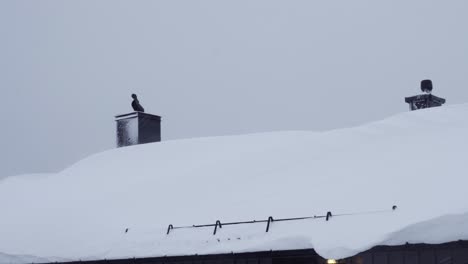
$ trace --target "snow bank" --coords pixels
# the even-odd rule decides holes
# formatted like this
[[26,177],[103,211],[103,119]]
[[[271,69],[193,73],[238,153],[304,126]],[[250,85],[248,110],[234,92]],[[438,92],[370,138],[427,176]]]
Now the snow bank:
[[[359,127],[318,133],[296,131],[169,141],[116,149],[94,155],[57,174],[13,177],[0,181],[0,251],[12,255],[29,255],[47,258],[81,259],[134,257],[256,251],[260,250],[313,248],[325,258],[339,258],[351,255],[379,244],[402,244],[406,242],[445,242],[468,238],[468,214],[466,153],[468,148],[468,104],[404,113],[385,120]],[[351,215],[333,217],[330,221],[319,219],[273,223],[270,232],[265,234],[265,223],[224,227],[213,237],[213,228],[181,229],[166,235],[167,224],[186,225],[247,220],[322,215],[328,212]],[[398,205],[398,210],[391,211],[392,205]],[[362,213],[377,210],[381,213]],[[10,262],[22,262],[5,258]]]
[[51,261],[51,259],[45,258],[41,258],[33,256],[23,255],[12,255],[0,253],[0,263],[42,263],[46,262]]

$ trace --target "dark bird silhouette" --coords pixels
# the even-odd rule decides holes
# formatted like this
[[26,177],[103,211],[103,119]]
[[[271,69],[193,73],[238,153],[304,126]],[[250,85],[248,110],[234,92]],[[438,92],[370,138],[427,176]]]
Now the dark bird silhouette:
[[133,99],[132,104],[131,104],[133,109],[135,110],[133,111],[144,112],[144,109],[139,102],[138,98],[137,100],[137,95],[135,94],[133,94],[131,95]]

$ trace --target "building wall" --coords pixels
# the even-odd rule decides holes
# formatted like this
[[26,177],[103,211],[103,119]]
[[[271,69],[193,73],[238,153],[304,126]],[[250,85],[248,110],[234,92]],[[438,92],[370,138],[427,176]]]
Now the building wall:
[[434,245],[426,244],[409,244],[401,246],[378,246],[357,255],[351,258],[340,260],[339,263],[362,264],[468,264],[468,241],[458,241],[454,242]]
[[[338,264],[468,264],[468,241],[458,241],[454,242],[434,245],[424,244],[409,244],[401,246],[378,246],[349,258],[338,260]],[[246,253],[186,256],[172,257],[137,258],[127,259],[68,262],[67,264],[326,264],[327,260],[322,258],[312,249],[306,249],[304,250],[270,251]],[[66,263],[55,263],[58,264],[64,264]]]
[[[166,257],[144,258],[109,260],[86,261],[68,262],[66,264],[319,264],[325,261],[312,249],[308,249],[306,250],[269,251],[261,252],[228,254],[206,255],[184,256],[176,257]],[[54,263],[57,264],[64,264],[66,263]]]

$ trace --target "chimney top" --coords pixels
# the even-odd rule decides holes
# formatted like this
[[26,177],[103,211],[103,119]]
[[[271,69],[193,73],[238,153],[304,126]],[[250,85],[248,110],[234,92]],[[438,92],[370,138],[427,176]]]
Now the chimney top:
[[141,112],[133,112],[131,113],[115,116],[115,120],[117,124],[117,147],[122,147],[140,144],[148,143],[157,142],[161,141],[161,117],[159,116]]
[[433,107],[441,106],[447,101],[443,98],[442,98],[435,96],[431,94],[433,87],[432,81],[428,79],[421,81],[421,89],[423,93],[423,94],[418,95],[409,97],[405,97],[405,102],[408,103],[411,111],[421,109]]
[[433,85],[431,80],[427,79],[426,80],[422,80],[421,83],[421,88],[422,92],[429,93],[431,93],[433,88]]

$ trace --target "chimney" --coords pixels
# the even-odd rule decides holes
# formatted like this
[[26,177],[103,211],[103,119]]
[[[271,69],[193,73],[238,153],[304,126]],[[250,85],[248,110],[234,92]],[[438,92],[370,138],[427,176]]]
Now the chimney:
[[422,80],[421,83],[421,90],[423,93],[427,93],[428,94],[432,92],[433,86],[432,81],[430,80]]
[[443,98],[442,98],[432,95],[432,93],[433,85],[431,80],[422,80],[421,83],[421,90],[423,94],[405,98],[405,102],[408,103],[411,111],[416,110],[434,107],[441,106],[447,101]]
[[133,112],[131,113],[115,116],[116,125],[117,131],[117,147],[122,147],[140,144],[156,142],[161,142],[161,116],[153,115],[142,112]]

